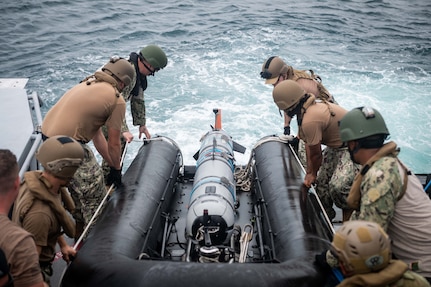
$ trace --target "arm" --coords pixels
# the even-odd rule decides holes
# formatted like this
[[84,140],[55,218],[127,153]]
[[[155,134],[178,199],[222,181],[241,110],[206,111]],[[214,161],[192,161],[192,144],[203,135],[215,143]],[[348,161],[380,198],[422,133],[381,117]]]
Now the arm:
[[364,220],[376,222],[386,231],[389,223],[393,217],[397,201],[397,198],[402,191],[402,183],[398,171],[378,169],[372,167],[363,178],[361,185],[361,194],[360,211],[354,212],[351,219],[358,220]]
[[309,187],[315,182],[317,175],[317,173],[322,163],[322,154],[321,145],[319,144],[311,146],[306,144],[305,147],[306,147],[307,161],[307,170],[306,175],[304,181],[304,186],[305,184],[308,188]]
[[282,112],[284,113],[284,133],[285,135],[289,135],[290,133],[290,126],[291,118],[286,112]]
[[124,138],[126,142],[130,143],[133,139],[134,137],[132,133],[128,131],[122,133],[122,137]]
[[77,252],[76,251],[72,246],[68,245],[66,241],[63,236],[59,236],[57,239],[57,241],[60,247],[61,251],[63,255],[63,259],[68,263],[70,262],[71,258],[71,257],[75,257]]
[[[17,242],[16,246],[9,257],[14,259],[8,263],[12,263],[10,267],[10,272],[13,277],[15,286],[21,286],[36,287],[49,286],[44,283],[39,263],[39,257],[37,248],[34,241],[32,237],[28,233],[28,236]],[[10,238],[11,241],[19,239],[17,238]]]
[[133,97],[131,101],[131,109],[133,120],[133,124],[135,125],[139,125],[139,138],[141,138],[142,134],[146,134],[145,135],[148,139],[152,137],[151,136],[146,126],[146,115],[145,100],[140,98],[134,97]]
[[119,130],[113,129],[108,127],[108,143],[107,145],[110,158],[112,161],[110,165],[112,167],[118,170],[122,169],[121,168],[121,163],[120,165],[121,159],[121,149],[120,132]]
[[126,141],[126,142],[130,143],[133,139],[133,135],[129,130],[126,120],[125,116],[122,124],[121,131],[123,137]]
[[151,135],[148,130],[146,126],[142,126],[142,124],[139,128],[139,138],[141,138],[142,134],[145,134],[145,137],[148,139],[152,138],[151,137]]
[[[113,162],[108,151],[108,145],[106,140],[101,129],[98,130],[98,131],[92,139],[95,147],[99,153],[105,160],[111,167],[113,163]],[[110,136],[109,133],[109,129],[108,132],[108,137]]]

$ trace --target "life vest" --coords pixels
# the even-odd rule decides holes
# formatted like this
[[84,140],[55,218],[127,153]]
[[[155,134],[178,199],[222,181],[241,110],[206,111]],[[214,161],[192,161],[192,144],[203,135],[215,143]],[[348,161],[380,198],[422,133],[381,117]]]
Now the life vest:
[[290,65],[287,72],[288,78],[289,79],[296,81],[299,79],[309,79],[314,80],[317,84],[319,95],[315,95],[317,98],[331,102],[335,102],[332,96],[322,83],[322,79],[319,75],[315,74],[313,70],[301,70],[293,69]]
[[139,91],[140,87],[144,92],[147,88],[147,78],[146,76],[141,74],[138,67],[138,61],[139,61],[137,53],[133,52],[129,55],[129,58],[130,62],[134,65],[136,74],[136,82],[133,88],[130,93],[130,96],[138,97],[139,95]]
[[[362,168],[360,172],[356,175],[347,199],[347,203],[349,207],[355,210],[359,210],[360,206],[361,196],[360,186],[362,181],[362,178],[367,172],[374,163],[381,158],[392,154],[396,157],[399,151],[395,142],[389,142],[381,147],[377,153],[368,160]],[[402,168],[404,172],[403,188],[402,192],[396,200],[400,200],[405,193],[407,189],[409,177],[412,175],[411,171],[406,168],[397,158],[399,164]]]
[[89,85],[100,82],[104,82],[108,83],[113,86],[116,92],[116,95],[117,99],[120,95],[120,92],[117,85],[118,85],[118,83],[116,79],[110,75],[105,72],[100,71],[96,71],[94,74],[87,77],[79,83],[86,82],[87,85]]
[[329,111],[330,117],[334,117],[335,113],[332,109],[329,103],[329,101],[317,99],[314,95],[310,93],[309,95],[304,98],[304,102],[299,104],[298,107],[299,109],[300,107],[300,111],[297,115],[297,121],[299,129],[299,137],[304,139],[304,135],[302,129],[302,123],[303,117],[309,107],[319,102],[326,104]]
[[65,207],[69,210],[74,208],[73,200],[68,193],[61,189],[61,201],[57,201],[59,200],[47,190],[52,186],[42,175],[42,171],[31,171],[25,173],[20,189],[19,194],[15,203],[13,218],[13,221],[17,223],[21,226],[22,222],[32,206],[35,200],[39,200],[42,201],[49,206],[51,210],[55,215],[66,234],[70,237],[74,237],[75,233],[75,224],[67,213]]

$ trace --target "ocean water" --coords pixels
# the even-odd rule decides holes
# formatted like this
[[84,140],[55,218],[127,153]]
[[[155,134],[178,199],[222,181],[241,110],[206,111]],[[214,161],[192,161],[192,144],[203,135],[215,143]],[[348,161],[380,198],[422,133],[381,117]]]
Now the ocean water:
[[[113,55],[125,56],[148,44],[157,44],[166,51],[169,63],[167,67],[149,79],[149,87],[146,91],[147,124],[151,134],[167,136],[175,141],[181,147],[185,164],[194,164],[193,154],[199,149],[201,136],[206,133],[214,122],[213,108],[222,109],[223,128],[230,133],[235,141],[247,147],[246,154],[236,154],[237,164],[246,164],[255,143],[264,136],[283,133],[283,121],[272,99],[272,86],[265,85],[259,74],[262,64],[269,56],[278,55],[296,69],[312,69],[321,76],[325,85],[341,105],[348,109],[365,105],[375,107],[383,114],[393,139],[401,148],[400,158],[416,173],[431,172],[431,2],[420,0],[350,0],[290,1],[286,4],[252,0],[218,1],[214,0],[162,1],[96,1],[23,0],[3,2],[0,9],[0,77],[29,77],[28,90],[37,92],[43,101],[43,115],[70,88],[105,63]],[[126,154],[125,169],[130,163],[141,145],[136,128],[131,126],[131,115],[128,111],[127,118],[135,137]],[[292,131],[297,132],[293,123]]]

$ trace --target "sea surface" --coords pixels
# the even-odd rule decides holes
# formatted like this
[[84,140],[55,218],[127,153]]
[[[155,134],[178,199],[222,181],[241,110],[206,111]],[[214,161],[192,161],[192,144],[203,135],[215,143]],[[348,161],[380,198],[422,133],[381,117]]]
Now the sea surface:
[[[269,56],[278,55],[296,69],[312,69],[321,76],[325,85],[340,104],[349,110],[358,106],[368,105],[378,109],[385,118],[393,140],[401,147],[400,158],[416,173],[431,172],[431,1],[417,0],[319,0],[274,2],[250,0],[217,1],[213,0],[118,1],[104,0],[82,1],[21,0],[17,1],[3,1],[0,10],[0,77],[29,77],[27,88],[38,93],[44,103],[43,114],[69,89],[109,60],[113,54],[124,57],[148,44],[157,44],[165,50],[168,57],[168,66],[149,79],[149,86],[145,93],[149,131],[153,136],[162,135],[173,139],[181,148],[185,164],[194,164],[193,154],[200,148],[200,139],[214,124],[213,108],[222,109],[223,127],[235,141],[247,147],[246,154],[236,154],[237,164],[247,164],[255,142],[267,135],[283,133],[283,121],[272,99],[272,86],[265,85],[259,74],[263,63]],[[125,168],[129,165],[142,143],[138,138],[137,128],[132,126],[131,115],[128,110],[127,118],[135,138],[127,150]],[[296,124],[291,129],[296,133]]]

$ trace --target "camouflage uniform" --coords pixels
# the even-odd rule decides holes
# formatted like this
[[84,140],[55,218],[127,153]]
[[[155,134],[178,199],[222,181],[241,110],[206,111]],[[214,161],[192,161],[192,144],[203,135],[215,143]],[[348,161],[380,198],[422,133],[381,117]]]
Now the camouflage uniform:
[[418,178],[413,174],[406,176],[407,181],[404,189],[403,177],[408,171],[398,160],[396,155],[392,154],[383,157],[374,162],[368,170],[362,177],[360,185],[360,207],[352,215],[351,220],[364,220],[376,222],[382,226],[388,234],[391,239],[392,252],[398,259],[402,260],[408,264],[410,269],[425,277],[431,282],[431,202]]
[[298,142],[298,148],[297,152],[298,158],[305,169],[307,169],[307,161],[306,154],[305,145],[304,141],[300,139]]
[[322,165],[318,173],[316,180],[316,191],[320,198],[324,207],[325,207],[329,218],[331,219],[335,217],[335,211],[332,207],[334,202],[337,207],[344,209],[349,209],[346,202],[346,199],[348,195],[355,175],[359,170],[360,166],[352,162],[347,148],[334,148],[326,147],[322,153]]
[[129,57],[129,61],[134,65],[136,74],[136,78],[132,80],[131,84],[123,89],[122,94],[126,102],[130,100],[130,104],[133,121],[133,125],[138,126],[146,126],[146,110],[145,105],[144,92],[147,87],[147,77],[139,72],[138,63],[138,57],[136,53],[132,52]]
[[360,211],[355,211],[352,215],[351,220],[367,220],[377,222],[386,232],[388,229],[389,221],[394,215],[396,203],[395,199],[401,195],[403,188],[403,183],[398,171],[397,162],[395,158],[386,157],[374,163],[373,167],[368,171],[361,184],[361,207]]
[[83,163],[77,170],[73,178],[70,183],[69,188],[70,193],[75,203],[75,209],[72,214],[77,223],[82,223],[86,226],[102,201],[106,191],[102,170],[97,161],[90,147],[83,143],[83,147],[85,151],[85,155]]

